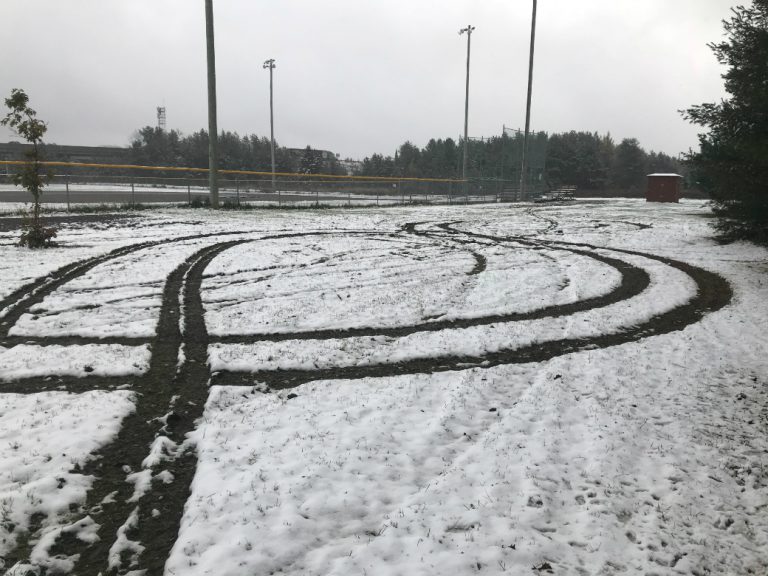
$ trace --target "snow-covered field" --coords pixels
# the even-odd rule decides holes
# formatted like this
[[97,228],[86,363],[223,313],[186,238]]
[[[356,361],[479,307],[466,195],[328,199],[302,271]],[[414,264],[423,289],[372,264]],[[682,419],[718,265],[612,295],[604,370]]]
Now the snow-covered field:
[[165,208],[132,218],[62,226],[60,246],[44,253],[16,249],[11,232],[0,235],[0,566],[11,573],[108,573],[187,575],[604,574],[767,574],[768,565],[768,251],[746,244],[718,245],[710,239],[708,208],[701,201],[662,206],[628,200],[593,200],[560,205],[514,205],[219,213]]

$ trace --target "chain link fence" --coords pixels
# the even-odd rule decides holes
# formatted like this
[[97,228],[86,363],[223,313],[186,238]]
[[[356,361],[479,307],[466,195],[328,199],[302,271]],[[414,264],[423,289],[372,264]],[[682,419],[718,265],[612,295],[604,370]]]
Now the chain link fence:
[[[421,204],[469,204],[523,201],[519,194],[519,182],[499,179],[472,179],[467,181],[439,179],[384,178],[289,174],[272,175],[268,173],[254,173],[226,171],[219,175],[220,202],[224,207],[317,206],[375,206]],[[209,200],[208,175],[199,173],[184,174],[182,170],[147,167],[140,169],[124,166],[111,170],[107,167],[80,169],[53,174],[40,199],[45,206],[71,210],[92,205],[118,205],[126,207],[154,204],[205,206]],[[0,203],[24,203],[32,201],[29,193],[13,184],[12,175],[20,166],[6,164],[0,178]]]

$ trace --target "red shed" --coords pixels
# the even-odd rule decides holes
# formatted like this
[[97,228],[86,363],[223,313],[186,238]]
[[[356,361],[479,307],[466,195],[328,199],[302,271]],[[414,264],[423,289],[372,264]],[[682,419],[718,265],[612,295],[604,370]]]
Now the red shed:
[[646,198],[647,202],[679,202],[681,195],[683,177],[677,174],[650,174],[648,177],[648,186]]

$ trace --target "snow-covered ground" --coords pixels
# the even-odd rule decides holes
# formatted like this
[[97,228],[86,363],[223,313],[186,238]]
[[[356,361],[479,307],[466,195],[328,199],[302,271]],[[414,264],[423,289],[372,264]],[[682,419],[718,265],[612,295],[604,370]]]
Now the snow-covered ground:
[[40,526],[38,545],[33,547],[32,558],[38,557],[42,566],[51,567],[56,563],[47,558],[46,549],[47,537],[60,531],[71,511],[70,506],[84,500],[92,479],[78,472],[78,467],[88,460],[90,454],[114,438],[123,417],[133,409],[132,393],[125,391],[109,392],[90,392],[76,395],[58,392],[19,395],[3,393],[0,399],[0,521],[0,568],[9,568],[4,559],[26,536],[31,522],[36,521]]
[[[699,201],[664,206],[629,200],[593,200],[570,204],[224,213],[167,209],[105,226],[83,223],[61,229],[62,246],[44,254],[10,247],[11,233],[0,233],[0,298],[64,265],[141,242],[153,244],[106,260],[54,289],[17,319],[0,348],[0,389],[47,376],[114,377],[147,373],[168,275],[195,252],[232,241],[205,269],[201,288],[213,375],[259,373],[248,386],[212,386],[202,419],[186,441],[198,454],[197,470],[166,568],[166,575],[324,574],[764,574],[768,573],[768,307],[768,250],[745,244],[717,245],[710,237],[708,208]],[[83,541],[94,537],[94,525],[65,512],[83,502],[91,479],[78,471],[91,452],[109,443],[136,400],[130,389],[69,394],[64,391],[0,395],[0,558],[30,539],[32,565],[69,567],[46,554],[56,533],[72,528]],[[698,287],[690,275],[652,256],[669,258],[721,274],[734,292],[730,304],[676,331],[605,347],[596,344],[543,361],[387,376],[346,376],[348,369],[390,367],[409,361],[437,367],[442,358],[484,357],[563,341],[623,333],[694,301]],[[279,391],[266,389],[271,377],[293,369],[307,373],[306,383]],[[624,286],[616,261],[644,276],[648,286]],[[311,379],[313,370],[338,371],[339,379]],[[103,338],[136,338],[138,342],[98,342]],[[610,300],[621,289],[628,296]]]

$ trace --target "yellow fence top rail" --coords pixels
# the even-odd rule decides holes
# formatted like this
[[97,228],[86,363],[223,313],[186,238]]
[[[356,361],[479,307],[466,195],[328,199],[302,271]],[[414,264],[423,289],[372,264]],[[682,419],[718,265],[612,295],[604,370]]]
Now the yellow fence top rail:
[[[62,167],[85,168],[130,170],[186,172],[203,173],[209,172],[209,168],[147,166],[124,164],[110,164],[88,163],[45,161],[38,164],[49,167]],[[315,174],[287,173],[277,172],[273,176],[284,177],[297,177],[334,180],[401,182],[426,182],[449,183],[463,183],[465,180],[426,178],[396,177],[341,175]],[[273,172],[221,169],[217,172],[221,174],[272,177]],[[29,163],[28,161],[8,160],[0,161],[0,165],[24,165]]]

